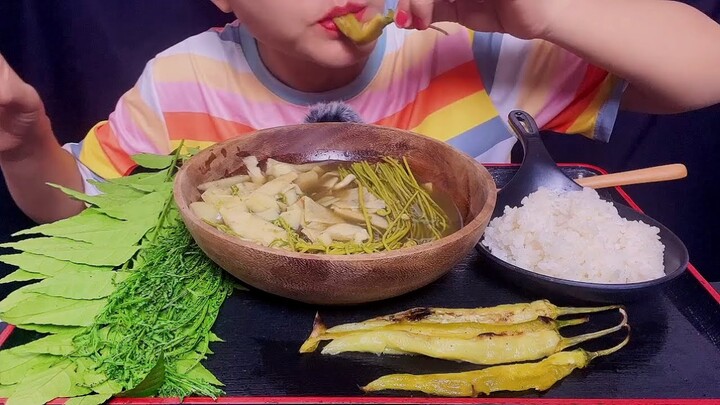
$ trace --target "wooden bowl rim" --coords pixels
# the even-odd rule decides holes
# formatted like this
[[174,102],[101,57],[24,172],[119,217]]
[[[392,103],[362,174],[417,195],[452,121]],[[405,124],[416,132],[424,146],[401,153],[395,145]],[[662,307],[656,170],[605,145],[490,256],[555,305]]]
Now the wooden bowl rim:
[[[306,123],[265,128],[214,144],[206,148],[185,162],[176,175],[173,187],[173,197],[183,217],[191,221],[195,227],[227,242],[262,253],[302,260],[312,260],[332,262],[361,262],[383,260],[398,258],[430,250],[440,249],[467,237],[489,219],[495,207],[497,192],[494,180],[488,170],[475,159],[448,144],[425,135],[405,130],[371,124],[341,122],[327,122],[323,123]],[[201,162],[203,157],[224,146],[272,132],[280,128],[291,129],[297,128],[302,130],[312,126],[357,126],[401,133],[415,137],[420,137],[443,148],[447,149],[458,158],[470,162],[483,182],[492,186],[488,191],[488,196],[482,209],[472,220],[453,233],[438,240],[416,246],[389,251],[351,255],[334,255],[294,252],[268,247],[231,236],[204,222],[191,212],[189,204],[182,196],[180,184],[193,160]]]

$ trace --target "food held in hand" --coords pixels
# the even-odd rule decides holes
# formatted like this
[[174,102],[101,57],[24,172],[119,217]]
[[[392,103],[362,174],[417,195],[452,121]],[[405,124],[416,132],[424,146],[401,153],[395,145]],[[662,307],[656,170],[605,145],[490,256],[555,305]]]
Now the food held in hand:
[[376,40],[381,36],[383,29],[394,21],[394,11],[390,9],[386,15],[378,14],[368,21],[363,23],[359,21],[355,15],[351,13],[334,18],[333,21],[340,31],[344,35],[358,45],[362,45],[370,43]]

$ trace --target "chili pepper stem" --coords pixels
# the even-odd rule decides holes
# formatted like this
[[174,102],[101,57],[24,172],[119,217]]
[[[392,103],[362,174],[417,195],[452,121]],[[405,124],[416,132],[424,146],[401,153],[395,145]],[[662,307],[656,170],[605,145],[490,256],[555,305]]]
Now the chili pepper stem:
[[555,321],[558,329],[570,326],[573,326],[583,324],[589,321],[589,317],[585,316],[585,317],[574,319],[563,320],[559,320]]
[[612,306],[594,307],[558,307],[558,316],[568,315],[575,314],[582,314],[602,312],[615,309],[621,309],[625,308],[621,305],[610,305]]
[[606,349],[593,352],[587,352],[588,363],[596,358],[609,355],[614,353],[621,349],[628,343],[630,339],[631,329],[630,325],[625,325],[627,330],[627,334],[624,340],[617,345],[613,347]]
[[621,323],[613,327],[598,331],[577,336],[570,338],[563,338],[560,344],[559,351],[569,347],[574,346],[580,343],[600,337],[604,336],[617,331],[627,326],[628,319],[627,314],[623,308],[617,308],[623,317]]
[[310,335],[306,341],[303,344],[299,350],[300,353],[307,353],[312,352],[316,350],[321,340],[319,337],[326,333],[327,329],[320,316],[319,313],[316,313],[313,324],[312,330]]
[[431,25],[428,26],[429,29],[432,29],[444,34],[445,36],[449,35],[449,33],[443,29],[431,24]]

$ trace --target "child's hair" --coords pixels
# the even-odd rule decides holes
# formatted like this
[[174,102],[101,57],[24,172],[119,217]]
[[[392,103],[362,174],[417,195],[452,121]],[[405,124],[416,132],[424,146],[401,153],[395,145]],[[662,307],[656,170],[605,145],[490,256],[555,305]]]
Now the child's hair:
[[327,103],[321,103],[311,106],[310,110],[305,119],[305,123],[334,122],[349,122],[362,123],[363,121],[360,117],[351,107],[344,103],[340,102],[331,102]]

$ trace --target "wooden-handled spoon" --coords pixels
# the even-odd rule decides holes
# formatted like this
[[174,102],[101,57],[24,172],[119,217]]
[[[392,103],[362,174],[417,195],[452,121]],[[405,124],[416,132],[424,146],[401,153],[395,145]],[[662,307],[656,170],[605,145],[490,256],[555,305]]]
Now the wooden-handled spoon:
[[586,177],[578,178],[574,181],[584,187],[589,187],[594,189],[655,182],[673,180],[684,178],[687,176],[687,168],[682,164],[670,164],[622,172]]

